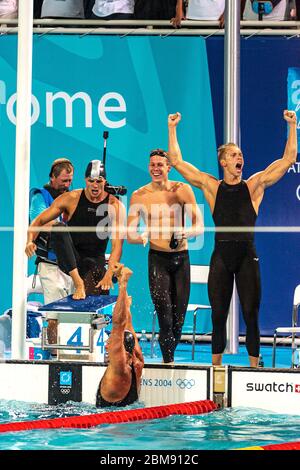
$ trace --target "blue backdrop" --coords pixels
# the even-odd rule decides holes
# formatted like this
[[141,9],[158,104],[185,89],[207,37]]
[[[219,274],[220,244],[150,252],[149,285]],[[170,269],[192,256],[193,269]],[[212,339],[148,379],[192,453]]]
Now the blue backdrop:
[[[150,149],[167,146],[167,114],[179,110],[182,114],[181,137],[184,153],[190,161],[217,176],[216,147],[209,77],[205,40],[201,38],[176,38],[140,37],[119,39],[120,37],[34,36],[33,87],[31,165],[31,186],[39,186],[47,181],[50,165],[54,158],[69,157],[75,164],[74,188],[84,185],[83,174],[88,160],[102,157],[102,134],[104,129],[109,130],[107,165],[108,178],[111,183],[127,185],[129,196],[136,188],[149,182],[148,167]],[[13,225],[13,218],[15,109],[14,98],[16,83],[16,36],[0,37],[1,53],[0,65],[1,115],[1,167],[4,187],[1,199],[1,225]],[[150,329],[153,309],[148,290],[147,269],[147,250],[140,246],[130,246],[125,241],[122,261],[130,265],[135,274],[130,285],[134,300],[133,308],[136,327]],[[1,234],[1,278],[5,278],[1,299],[1,311],[11,305],[11,286],[12,234]],[[202,250],[191,251],[191,259],[194,264],[208,263],[213,243],[213,234],[206,234]],[[195,303],[200,291],[193,289],[191,301]],[[205,223],[211,226],[211,216],[206,208]],[[196,189],[197,201],[203,203],[202,193]],[[170,178],[180,179],[179,175],[174,172]]]
[[[109,130],[107,166],[109,179],[112,183],[127,185],[129,194],[148,181],[147,168],[149,149],[167,146],[167,114],[178,110],[184,116],[178,132],[184,158],[205,170],[217,176],[216,145],[223,143],[223,37],[205,39],[193,37],[184,38],[134,37],[130,38],[61,36],[34,36],[33,77],[33,116],[31,158],[31,186],[39,185],[46,183],[51,162],[57,157],[69,157],[75,164],[74,188],[84,185],[83,172],[88,160],[102,156],[102,131]],[[289,106],[296,110],[298,105],[300,54],[300,40],[278,37],[241,39],[241,145],[246,159],[244,178],[264,168],[283,153],[286,136],[286,128],[281,112]],[[300,282],[299,269],[299,234],[276,233],[272,234],[257,234],[256,238],[261,264],[263,292],[260,320],[263,333],[271,334],[276,326],[290,325],[293,289]],[[16,80],[16,54],[17,42],[15,36],[0,36],[0,169],[2,177],[2,188],[0,202],[0,226],[11,226],[13,222],[15,127],[14,123]],[[276,185],[266,190],[257,225],[264,226],[300,225],[299,166],[295,167]],[[130,246],[125,242],[123,260],[135,270],[130,289],[134,294],[134,315],[136,328],[150,328],[152,310],[147,281],[147,251],[139,246]],[[0,232],[1,279],[0,312],[11,305],[12,232]],[[192,263],[208,263],[213,243],[213,234],[205,234],[204,248],[191,252]],[[205,205],[205,224],[211,226],[211,217]],[[200,293],[192,289],[191,302],[196,302]],[[199,203],[203,203],[202,194],[197,188],[195,192]],[[170,178],[181,179],[174,171]]]

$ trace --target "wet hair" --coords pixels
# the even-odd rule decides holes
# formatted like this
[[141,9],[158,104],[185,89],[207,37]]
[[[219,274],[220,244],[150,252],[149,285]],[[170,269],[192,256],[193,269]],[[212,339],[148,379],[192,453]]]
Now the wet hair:
[[162,149],[158,149],[160,148],[152,150],[151,150],[149,158],[151,158],[153,156],[157,155],[163,157],[168,158],[168,156],[167,152]]
[[124,333],[124,347],[126,351],[130,354],[133,354],[133,352],[135,345],[135,338],[131,331],[127,330],[125,330]]
[[97,179],[101,177],[105,179],[106,179],[106,174],[104,166],[101,160],[93,160],[88,163],[85,173],[85,178]]
[[231,142],[230,143],[224,144],[218,147],[218,158],[219,162],[223,159],[225,159],[225,155],[229,147],[236,147],[236,144]]
[[60,158],[53,161],[49,174],[49,177],[58,177],[64,169],[67,173],[71,173],[74,171],[74,167],[72,163],[69,159],[65,158]]

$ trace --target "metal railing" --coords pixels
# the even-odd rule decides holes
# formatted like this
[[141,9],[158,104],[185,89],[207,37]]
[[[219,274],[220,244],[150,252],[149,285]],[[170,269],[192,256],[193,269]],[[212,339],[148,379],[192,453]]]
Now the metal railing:
[[[33,22],[34,27],[33,32],[37,34],[60,34],[101,35],[119,35],[123,36],[134,35],[187,36],[220,36],[224,35],[224,29],[220,29],[218,21],[196,21],[188,20],[182,21],[181,28],[177,29],[173,28],[169,21],[163,20],[111,20],[107,21],[103,20],[69,19],[34,19]],[[293,36],[297,37],[300,36],[300,21],[241,21],[241,36]],[[0,34],[15,34],[18,30],[18,19],[6,19],[2,18],[0,21]]]

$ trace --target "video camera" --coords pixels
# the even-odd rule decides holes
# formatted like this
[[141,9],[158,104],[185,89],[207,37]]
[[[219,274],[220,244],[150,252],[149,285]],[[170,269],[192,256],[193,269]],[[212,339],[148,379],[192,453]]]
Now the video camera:
[[115,196],[123,196],[127,194],[127,188],[124,186],[118,186],[112,185],[107,182],[105,183],[104,189],[106,192]]

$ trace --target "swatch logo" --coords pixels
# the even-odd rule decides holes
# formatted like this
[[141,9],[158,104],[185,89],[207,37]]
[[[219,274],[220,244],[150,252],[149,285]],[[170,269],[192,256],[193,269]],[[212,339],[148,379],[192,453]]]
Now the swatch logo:
[[267,383],[251,382],[246,384],[246,390],[249,392],[273,392],[278,393],[276,392],[283,393],[300,393],[300,384],[284,383],[275,383],[277,382]]

